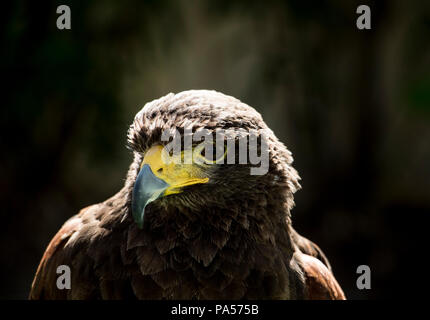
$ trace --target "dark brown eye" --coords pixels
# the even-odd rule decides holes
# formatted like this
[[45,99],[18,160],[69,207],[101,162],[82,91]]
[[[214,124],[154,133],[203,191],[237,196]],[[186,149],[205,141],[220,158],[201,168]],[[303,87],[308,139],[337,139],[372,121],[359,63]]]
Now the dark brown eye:
[[[226,144],[220,145],[222,146],[218,146],[215,144],[211,145],[213,146],[208,146],[202,149],[201,154],[206,160],[211,161],[218,161],[218,160],[223,158],[225,154],[226,148]],[[209,151],[209,155],[208,153]]]
[[201,151],[200,153],[202,157],[203,157],[207,160],[211,161],[215,159],[216,155],[216,151],[214,146],[211,147],[210,145],[205,145],[205,146]]
[[157,171],[158,173],[162,173],[163,172],[163,168],[159,168]]

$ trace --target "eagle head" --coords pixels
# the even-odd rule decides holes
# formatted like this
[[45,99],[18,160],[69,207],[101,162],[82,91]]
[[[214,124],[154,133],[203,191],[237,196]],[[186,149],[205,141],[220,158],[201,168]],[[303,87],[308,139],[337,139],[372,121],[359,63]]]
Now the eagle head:
[[298,174],[291,165],[293,160],[291,154],[268,127],[255,109],[233,97],[215,91],[201,90],[191,90],[175,94],[171,93],[163,97],[148,103],[138,112],[128,132],[128,144],[135,157],[129,171],[127,181],[133,218],[140,228],[143,228],[146,215],[156,214],[154,208],[180,208],[180,212],[188,212],[192,215],[199,214],[204,220],[210,213],[212,208],[233,208],[238,202],[246,206],[246,202],[253,201],[262,205],[270,199],[284,199],[287,215],[293,204],[293,193],[300,188]]

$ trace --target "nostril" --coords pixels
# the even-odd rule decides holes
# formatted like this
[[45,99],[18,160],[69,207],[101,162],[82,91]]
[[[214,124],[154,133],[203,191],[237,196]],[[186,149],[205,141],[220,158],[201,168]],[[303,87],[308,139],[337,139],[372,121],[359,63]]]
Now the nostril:
[[160,168],[157,170],[158,173],[162,173],[163,169],[164,168]]

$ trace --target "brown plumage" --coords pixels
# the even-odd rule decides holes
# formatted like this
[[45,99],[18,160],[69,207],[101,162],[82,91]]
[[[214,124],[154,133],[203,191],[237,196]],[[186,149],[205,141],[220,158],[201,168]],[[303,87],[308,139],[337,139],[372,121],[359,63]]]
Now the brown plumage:
[[[195,90],[165,96],[148,104],[137,114],[128,134],[130,148],[135,152],[124,188],[105,202],[85,208],[77,215],[68,220],[52,240],[42,258],[31,288],[30,299],[345,299],[344,295],[333,275],[328,260],[315,244],[297,234],[291,225],[290,211],[294,204],[293,193],[300,188],[298,174],[291,165],[292,156],[285,146],[279,141],[254,109],[234,98],[213,91]],[[248,165],[219,165],[209,173],[210,183],[187,186],[182,193],[166,196],[151,203],[145,210],[145,222],[141,230],[134,221],[131,212],[132,190],[146,150],[155,144],[160,144],[160,136],[163,129],[180,128],[191,125],[196,129],[253,129],[265,134],[269,143],[270,158],[268,174],[251,177]],[[56,286],[58,265],[68,265],[71,269],[71,289],[59,290]]]

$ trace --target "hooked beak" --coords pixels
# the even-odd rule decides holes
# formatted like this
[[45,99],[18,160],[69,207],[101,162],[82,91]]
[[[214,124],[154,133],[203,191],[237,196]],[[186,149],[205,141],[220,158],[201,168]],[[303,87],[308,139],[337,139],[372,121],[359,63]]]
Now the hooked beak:
[[132,196],[132,209],[133,217],[137,224],[138,224],[139,228],[143,228],[144,215],[145,209],[148,204],[153,201],[160,197],[169,186],[166,182],[156,177],[148,164],[144,164],[137,178],[133,189]]
[[163,196],[168,196],[174,194],[180,193],[184,187],[196,184],[203,184],[208,182],[209,180],[204,171],[195,164],[187,164],[179,162],[184,156],[184,152],[177,156],[169,157],[169,155],[162,146],[157,145],[152,147],[146,152],[141,165],[141,169],[136,179],[132,193],[132,211],[133,217],[139,228],[143,228],[145,208],[148,204]]

